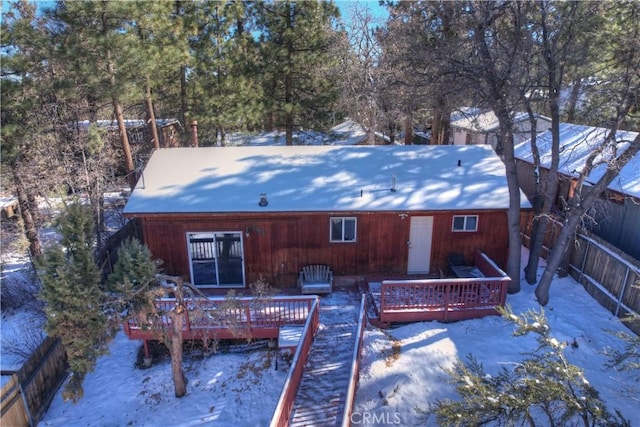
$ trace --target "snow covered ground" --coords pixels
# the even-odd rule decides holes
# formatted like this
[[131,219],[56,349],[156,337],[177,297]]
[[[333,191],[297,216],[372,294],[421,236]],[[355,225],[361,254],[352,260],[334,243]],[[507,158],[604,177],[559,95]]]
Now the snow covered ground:
[[77,404],[63,402],[60,392],[54,399],[49,410],[39,425],[44,426],[189,426],[203,425],[240,426],[268,425],[286,377],[287,371],[281,364],[276,371],[272,352],[265,350],[237,353],[219,353],[208,358],[197,360],[185,358],[184,369],[189,382],[187,386],[188,394],[180,399],[175,398],[170,366],[168,358],[159,364],[143,370],[134,367],[140,342],[129,340],[121,331],[110,345],[110,354],[99,359],[95,372],[87,376],[84,385],[85,395]]
[[[95,371],[86,377],[83,398],[76,404],[64,403],[59,391],[39,426],[186,426],[197,425],[232,426],[264,426],[268,424],[286,376],[286,365],[277,370],[269,352],[264,350],[241,353],[222,353],[200,360],[185,358],[184,368],[189,379],[187,396],[179,399],[174,397],[169,362],[165,360],[149,369],[141,370],[134,367],[140,342],[130,341],[121,331],[110,345],[110,354],[100,358]],[[424,419],[415,408],[427,409],[429,402],[448,397],[455,398],[455,390],[443,379],[443,368],[451,367],[457,358],[472,353],[489,372],[496,372],[503,366],[516,363],[526,357],[523,353],[535,350],[535,336],[512,338],[513,325],[497,316],[453,323],[424,322],[383,330],[368,326],[365,333],[360,378],[352,420],[355,425],[436,425],[433,419]],[[560,340],[579,345],[566,348],[570,361],[584,369],[587,378],[600,393],[611,411],[617,409],[635,425],[640,425],[640,385],[632,380],[628,374],[605,368],[606,358],[603,353],[607,348],[622,349],[623,343],[607,331],[628,331],[621,322],[592,299],[578,283],[569,277],[555,279],[551,288],[550,303],[545,309],[553,335]],[[0,364],[3,370],[17,368],[16,358],[5,352],[7,338],[32,318],[24,311],[2,311]],[[24,257],[6,256],[3,252],[1,280],[33,280],[24,272],[27,261]],[[538,308],[533,292],[535,288],[523,282],[522,291],[507,300],[516,314]],[[251,144],[273,144],[275,136],[265,134],[252,138]],[[308,144],[337,143],[324,141],[322,136],[309,135]],[[343,143],[350,144],[356,141],[345,136]],[[278,142],[284,144],[284,134],[278,136]]]
[[[535,335],[512,337],[515,325],[497,316],[451,323],[426,322],[414,323],[387,330],[368,327],[365,333],[359,386],[356,396],[353,421],[364,421],[363,425],[437,425],[434,419],[425,418],[416,408],[426,410],[430,402],[445,398],[456,399],[455,388],[444,380],[444,368],[451,368],[457,357],[464,359],[471,353],[482,364],[488,373],[496,373],[504,366],[510,366],[526,358],[523,353],[536,351]],[[545,310],[552,336],[571,345],[575,340],[577,347],[568,345],[565,351],[570,362],[583,368],[587,378],[598,391],[612,413],[617,409],[635,426],[640,424],[640,385],[626,373],[604,368],[608,358],[603,354],[606,349],[623,349],[622,341],[606,331],[623,331],[631,333],[619,320],[601,306],[571,277],[554,279],[550,293],[550,302]],[[523,280],[521,293],[508,296],[507,302],[516,314],[539,309],[533,293],[535,289]],[[523,248],[523,260],[528,252]]]
[[[110,346],[110,354],[100,358],[95,371],[86,377],[84,397],[76,404],[63,402],[59,392],[39,426],[186,426],[197,425],[242,426],[263,426],[268,424],[286,376],[286,367],[281,364],[276,371],[270,352],[263,350],[241,353],[221,353],[201,360],[185,359],[185,369],[189,380],[187,397],[174,398],[169,361],[165,360],[149,369],[141,370],[133,367],[140,344],[119,333]],[[453,323],[423,322],[382,330],[370,326],[366,328],[359,385],[352,419],[356,425],[436,425],[433,419],[425,419],[415,408],[426,409],[429,402],[456,395],[453,389],[443,378],[443,368],[451,367],[457,357],[464,357],[471,353],[482,363],[488,372],[497,372],[502,366],[516,363],[525,357],[522,353],[535,350],[534,336],[512,338],[514,325],[496,316]],[[640,425],[638,384],[633,382],[629,375],[605,368],[606,358],[602,353],[608,348],[621,349],[623,343],[606,330],[627,331],[621,322],[604,309],[571,278],[556,278],[551,288],[550,302],[545,310],[554,337],[569,343],[577,341],[577,348],[569,345],[566,351],[571,362],[584,368],[587,378],[600,393],[612,411],[617,409],[635,425]],[[533,292],[534,288],[523,282],[521,292],[507,298],[516,313],[538,308]],[[2,329],[3,338],[11,326],[25,321],[23,315],[3,316]],[[2,356],[2,368],[11,365],[11,360]]]

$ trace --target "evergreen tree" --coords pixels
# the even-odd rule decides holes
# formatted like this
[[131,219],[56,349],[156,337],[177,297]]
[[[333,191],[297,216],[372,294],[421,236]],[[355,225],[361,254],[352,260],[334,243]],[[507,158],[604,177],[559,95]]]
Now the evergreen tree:
[[93,254],[94,233],[91,212],[79,203],[69,204],[56,222],[56,227],[61,237],[60,244],[45,251],[42,258],[37,262],[39,275],[42,283],[41,298],[45,303],[45,312],[47,316],[46,330],[49,335],[60,338],[67,354],[67,358],[72,376],[66,385],[63,395],[64,399],[76,402],[83,394],[82,383],[86,374],[93,371],[98,357],[106,352],[107,330],[107,319],[103,311],[104,296],[100,288],[100,273],[94,261]]
[[531,352],[528,359],[513,364],[513,369],[503,367],[497,375],[488,374],[482,365],[471,354],[466,361],[458,360],[454,367],[447,371],[451,383],[455,385],[461,400],[439,400],[428,412],[435,414],[438,424],[446,426],[509,425],[548,426],[582,425],[586,427],[597,426],[630,426],[629,422],[620,416],[611,414],[595,389],[589,384],[582,369],[569,363],[564,353],[566,345],[553,337],[543,311],[538,312],[530,311],[517,317],[508,309],[503,311],[504,317],[516,324],[515,337],[523,336],[532,333],[537,335],[538,348]]
[[137,310],[146,308],[149,303],[156,296],[154,292],[157,272],[157,264],[153,261],[151,251],[137,239],[127,239],[119,248],[117,254],[117,260],[112,273],[107,277],[107,289],[118,312],[127,315],[135,314]]
[[133,49],[135,45],[130,40],[134,37],[135,15],[138,9],[133,2],[103,1],[101,2],[58,2],[51,15],[56,25],[59,48],[58,54],[63,57],[70,74],[66,84],[72,84],[86,94],[90,107],[95,109],[104,102],[111,107],[112,114],[107,117],[114,117],[118,127],[122,153],[123,170],[126,175],[131,188],[135,187],[136,179],[133,157],[124,118],[124,105],[133,98],[139,101],[143,99],[143,88],[135,84],[138,71],[136,60],[138,56]]
[[36,14],[36,6],[25,1],[9,3],[7,7],[3,4],[0,34],[1,49],[0,104],[1,108],[0,139],[1,158],[3,171],[2,178],[2,190],[8,190],[18,198],[19,210],[32,257],[40,256],[42,249],[38,229],[41,224],[35,200],[37,195],[51,186],[52,178],[51,171],[56,169],[44,154],[55,146],[52,122],[56,119],[57,104],[53,94],[51,78],[55,62],[50,54],[50,38],[46,20]]
[[193,55],[193,68],[189,78],[191,105],[191,118],[197,118],[200,133],[205,141],[215,143],[219,139],[224,146],[227,131],[250,129],[258,125],[264,113],[260,75],[262,64],[256,44],[250,31],[254,25],[250,2],[240,1],[238,2],[210,2],[202,4],[195,12],[197,36],[190,39]]
[[280,1],[276,2],[260,1],[257,6],[262,54],[265,63],[264,82],[265,101],[273,124],[284,125],[286,133],[286,145],[293,145],[293,127],[308,126],[318,126],[329,121],[333,116],[333,107],[338,95],[338,89],[333,72],[337,65],[337,59],[331,53],[331,45],[341,37],[333,27],[338,16],[336,5],[329,1],[307,2]]

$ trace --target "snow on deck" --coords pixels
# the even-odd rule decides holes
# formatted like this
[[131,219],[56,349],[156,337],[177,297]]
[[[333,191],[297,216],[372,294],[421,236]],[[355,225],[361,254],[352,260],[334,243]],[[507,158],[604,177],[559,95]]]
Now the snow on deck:
[[[162,213],[267,212],[385,211],[506,209],[510,203],[504,165],[490,146],[263,146],[259,147],[219,147],[159,149],[154,152],[124,210],[125,214]],[[269,205],[262,207],[258,205],[261,193],[266,195]],[[529,205],[523,196],[523,206]]]
[[319,316],[320,328],[314,340],[297,394],[290,422],[290,426],[341,426],[344,412],[351,368],[351,363],[357,334],[360,299],[357,293],[339,291],[321,299]]

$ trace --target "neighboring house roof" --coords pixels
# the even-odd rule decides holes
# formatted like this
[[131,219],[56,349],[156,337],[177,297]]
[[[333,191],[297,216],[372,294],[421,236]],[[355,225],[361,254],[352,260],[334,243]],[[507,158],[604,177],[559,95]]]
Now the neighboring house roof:
[[[141,128],[147,125],[148,121],[144,120],[128,119],[124,120],[125,128],[130,129]],[[102,127],[109,129],[118,129],[118,124],[116,120],[98,120],[95,122],[97,126]],[[162,127],[170,125],[175,124],[181,125],[177,119],[156,119],[156,125]],[[91,122],[88,120],[82,120],[84,121],[73,122],[69,124],[69,127],[78,127],[88,129]]]
[[356,145],[367,140],[367,133],[364,127],[350,119],[348,119],[343,122],[331,128],[329,133],[336,139],[343,140],[345,145]]
[[[124,210],[128,214],[157,213],[370,211],[458,210],[507,209],[510,202],[503,163],[489,146],[264,146],[258,147],[161,148],[153,153]],[[258,207],[260,193],[267,193],[268,206]],[[396,192],[390,191],[395,176]],[[523,196],[523,206],[530,206]]]
[[[560,155],[559,172],[565,175],[576,178],[583,169],[587,158],[594,150],[602,144],[609,129],[564,123],[560,123]],[[621,171],[608,188],[615,191],[638,198],[640,198],[640,161],[640,154],[636,154]],[[551,161],[551,148],[552,138],[551,131],[547,131],[538,135],[536,139],[541,161],[541,166],[549,169]],[[638,132],[624,131],[618,131],[616,137],[618,152],[622,152],[628,148],[630,142],[637,137]],[[529,140],[519,144],[515,148],[515,157],[529,163],[533,162]],[[606,165],[602,164],[593,169],[585,182],[592,184],[598,181],[606,171]],[[604,155],[612,156],[610,150]]]
[[[451,115],[451,127],[463,129],[477,133],[484,133],[496,131],[500,126],[498,118],[493,111],[482,112],[475,108],[466,108]],[[513,123],[519,123],[530,119],[527,112],[513,112],[512,117]],[[550,121],[550,119],[544,116],[537,114],[533,115],[539,120],[543,120]]]
[[[296,129],[293,132],[293,138],[295,145],[355,145],[361,142],[367,138],[366,132],[362,126],[348,119],[347,120],[333,127],[328,134],[312,130]],[[226,146],[257,146],[286,145],[285,133],[277,130],[274,131],[264,132],[257,134],[250,134],[239,132],[231,133],[226,136]]]

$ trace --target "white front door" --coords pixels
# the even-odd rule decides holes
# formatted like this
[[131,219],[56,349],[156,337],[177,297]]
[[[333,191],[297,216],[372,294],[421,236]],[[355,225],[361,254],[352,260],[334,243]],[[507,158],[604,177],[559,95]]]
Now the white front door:
[[410,237],[408,255],[408,265],[407,270],[408,274],[429,273],[431,252],[433,224],[433,217],[427,216],[421,217],[411,217],[410,228]]

